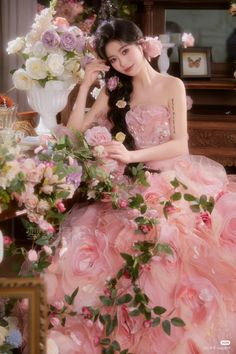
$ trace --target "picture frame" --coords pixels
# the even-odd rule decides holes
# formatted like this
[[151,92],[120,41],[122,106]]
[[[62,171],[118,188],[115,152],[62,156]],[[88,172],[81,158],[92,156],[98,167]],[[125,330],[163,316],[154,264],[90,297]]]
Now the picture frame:
[[192,79],[211,78],[211,58],[212,56],[211,51],[211,47],[190,47],[186,48],[179,48],[180,72],[180,77],[184,79]]
[[18,299],[16,300],[28,299],[28,303],[29,305],[27,311],[29,333],[28,334],[28,342],[27,344],[29,353],[40,354],[46,354],[46,339],[47,317],[47,308],[44,285],[42,279],[38,278],[0,278],[0,300],[7,299]]

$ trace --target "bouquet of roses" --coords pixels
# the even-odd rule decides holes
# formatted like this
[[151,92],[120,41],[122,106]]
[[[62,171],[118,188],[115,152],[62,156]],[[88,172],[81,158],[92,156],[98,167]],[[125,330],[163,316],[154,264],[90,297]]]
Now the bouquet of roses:
[[29,33],[24,37],[18,37],[8,43],[7,50],[8,54],[20,54],[24,62],[23,67],[13,72],[13,83],[16,88],[22,90],[29,90],[33,84],[39,84],[43,87],[50,84],[51,81],[61,81],[70,84],[74,84],[83,77],[85,64],[94,57],[92,44],[94,39],[83,33],[77,26],[70,26],[67,20],[62,17],[53,18],[56,13],[55,8],[57,1],[52,0],[49,8],[43,9],[40,14],[37,14],[35,20]]

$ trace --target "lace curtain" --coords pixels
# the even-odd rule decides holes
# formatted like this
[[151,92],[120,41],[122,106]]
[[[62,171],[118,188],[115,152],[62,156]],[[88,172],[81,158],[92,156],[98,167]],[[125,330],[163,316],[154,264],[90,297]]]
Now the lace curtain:
[[[18,36],[25,35],[29,31],[36,13],[37,4],[37,0],[1,0],[0,3],[0,92],[5,92],[13,86],[10,71],[21,66],[20,58],[16,55],[8,55],[6,51],[7,43],[10,40],[14,39]],[[18,104],[18,111],[32,110],[27,103],[26,96],[23,91],[13,90],[9,94],[14,101]]]

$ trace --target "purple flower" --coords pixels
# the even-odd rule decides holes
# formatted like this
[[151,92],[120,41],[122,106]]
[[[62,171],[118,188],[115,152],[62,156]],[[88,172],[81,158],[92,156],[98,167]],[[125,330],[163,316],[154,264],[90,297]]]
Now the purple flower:
[[76,48],[76,50],[79,54],[83,52],[84,51],[86,42],[84,37],[80,36],[79,38],[78,36],[77,43],[75,50]]
[[84,55],[86,56],[82,57],[80,64],[82,69],[85,69],[86,65],[93,61],[94,59],[94,57],[90,55]]
[[82,166],[81,169],[79,171],[75,172],[72,173],[67,176],[67,183],[73,183],[76,187],[76,188],[80,185],[81,181],[82,173]]
[[17,329],[11,329],[8,334],[7,339],[6,337],[6,342],[15,348],[17,348],[21,346],[22,344],[22,336],[19,330]]
[[71,51],[74,50],[77,44],[77,40],[76,36],[72,33],[67,31],[62,34],[61,38],[60,47],[67,51]]
[[109,91],[111,91],[115,90],[119,82],[119,78],[116,76],[112,76],[108,79],[107,83],[107,87]]
[[52,30],[46,30],[42,35],[42,42],[44,46],[48,49],[56,48],[59,45],[60,41],[60,37],[57,33],[56,31]]

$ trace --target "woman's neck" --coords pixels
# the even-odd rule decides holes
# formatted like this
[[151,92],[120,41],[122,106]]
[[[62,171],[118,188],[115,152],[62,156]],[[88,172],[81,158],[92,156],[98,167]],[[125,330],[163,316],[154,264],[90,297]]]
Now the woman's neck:
[[134,77],[133,78],[132,82],[134,87],[144,88],[153,84],[153,79],[158,75],[157,71],[153,69],[153,68],[145,58],[142,68],[138,74]]

